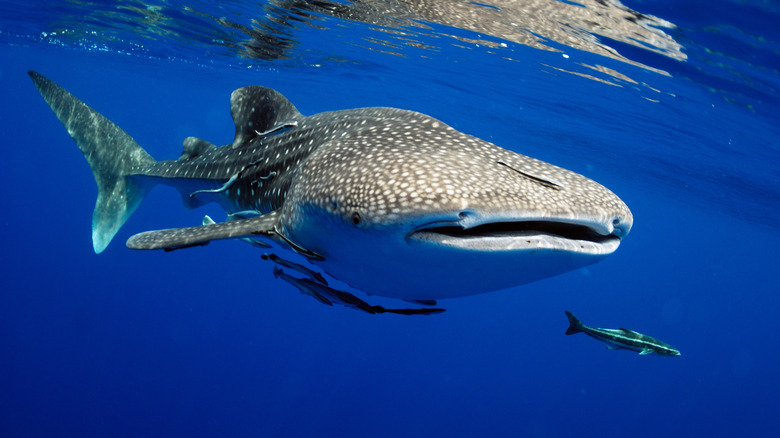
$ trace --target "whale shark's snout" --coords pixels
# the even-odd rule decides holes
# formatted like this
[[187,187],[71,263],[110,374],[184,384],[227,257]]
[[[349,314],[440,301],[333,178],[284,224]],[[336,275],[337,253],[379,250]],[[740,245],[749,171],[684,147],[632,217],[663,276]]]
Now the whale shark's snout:
[[[449,216],[449,220],[432,221],[417,227],[407,235],[407,239],[457,248],[486,251],[533,251],[541,248],[601,256],[613,253],[632,227],[633,217],[627,206],[612,192],[591,180],[572,172],[545,163],[547,178],[537,177],[527,172],[501,172],[491,176],[485,173],[471,189],[464,192],[462,197],[453,199],[452,211],[444,214],[432,210],[427,212],[430,216]],[[417,214],[425,217],[424,207]],[[523,161],[529,157],[518,157]],[[550,177],[553,172],[557,178]]]

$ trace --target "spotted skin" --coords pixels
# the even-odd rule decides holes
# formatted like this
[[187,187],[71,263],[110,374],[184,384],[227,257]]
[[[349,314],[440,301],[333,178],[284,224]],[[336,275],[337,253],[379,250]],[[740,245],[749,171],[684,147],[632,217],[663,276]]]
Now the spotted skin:
[[562,219],[579,217],[583,211],[600,212],[600,217],[592,219],[608,234],[614,231],[613,217],[622,223],[632,215],[619,198],[599,184],[580,175],[535,159],[517,154],[475,137],[462,133],[431,117],[419,113],[389,108],[368,108],[338,112],[361,115],[343,127],[347,132],[330,141],[328,147],[318,149],[311,158],[300,164],[301,182],[291,194],[295,199],[284,210],[291,222],[297,222],[295,208],[306,202],[346,217],[356,211],[373,225],[393,224],[403,217],[433,211],[503,209],[510,215],[518,211],[536,212],[539,216],[552,216]]
[[[233,143],[219,147],[199,138],[186,138],[181,156],[177,160],[155,161],[122,130],[51,81],[31,71],[33,81],[90,162],[100,191],[93,217],[109,218],[93,223],[93,242],[97,253],[103,250],[152,185],[160,183],[177,188],[190,208],[214,201],[239,220],[179,229],[151,231],[130,237],[126,246],[137,249],[173,249],[205,244],[212,240],[248,237],[267,241],[303,255],[333,277],[366,292],[404,299],[425,300],[461,296],[514,286],[591,264],[614,252],[634,222],[630,210],[614,193],[584,176],[508,150],[459,131],[425,114],[393,108],[359,108],[304,116],[281,93],[255,85],[238,89],[231,96],[231,111],[236,127]],[[125,191],[120,194],[100,181],[110,181]]]

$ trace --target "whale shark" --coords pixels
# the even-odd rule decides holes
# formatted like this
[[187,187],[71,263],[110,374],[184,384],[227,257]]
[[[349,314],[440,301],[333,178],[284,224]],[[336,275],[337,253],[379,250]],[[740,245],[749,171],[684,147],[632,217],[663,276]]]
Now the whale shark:
[[632,228],[633,216],[624,202],[610,190],[585,176],[501,147],[459,131],[434,118],[417,112],[387,107],[359,108],[303,115],[280,92],[261,86],[247,86],[233,91],[229,108],[236,127],[232,143],[220,146],[195,137],[185,138],[181,155],[173,160],[155,160],[125,131],[42,74],[28,72],[35,86],[69,133],[89,163],[99,190],[92,220],[93,251],[101,253],[153,187],[162,183],[178,190],[188,208],[216,202],[227,212],[227,220],[219,223],[207,218],[196,226],[143,232],[128,238],[126,247],[142,250],[170,250],[200,246],[219,239],[241,239],[257,246],[278,248],[345,285],[364,293],[422,303],[504,289],[571,271],[596,262],[613,253]]

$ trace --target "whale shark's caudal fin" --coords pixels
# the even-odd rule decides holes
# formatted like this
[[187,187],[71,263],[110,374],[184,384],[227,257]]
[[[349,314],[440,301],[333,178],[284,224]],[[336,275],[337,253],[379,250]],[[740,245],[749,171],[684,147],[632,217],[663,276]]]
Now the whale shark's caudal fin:
[[141,174],[156,162],[133,138],[112,122],[88,106],[58,85],[36,72],[30,70],[28,73],[41,94],[75,141],[91,167],[98,189],[98,195],[93,215],[92,228],[93,247],[96,253],[102,252],[120,228],[142,201],[151,186],[131,176]]

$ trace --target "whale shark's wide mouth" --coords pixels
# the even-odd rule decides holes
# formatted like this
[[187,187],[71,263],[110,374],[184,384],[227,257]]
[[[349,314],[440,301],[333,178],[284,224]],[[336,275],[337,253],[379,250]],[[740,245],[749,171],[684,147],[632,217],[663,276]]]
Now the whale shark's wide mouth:
[[603,234],[593,227],[588,225],[564,222],[534,220],[532,221],[515,221],[487,223],[467,228],[452,223],[444,224],[435,224],[417,229],[407,235],[407,240],[468,250],[491,251],[555,250],[584,254],[607,255],[615,251],[620,243],[620,237],[614,234]]

